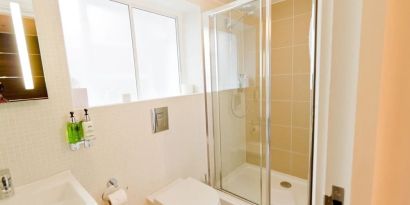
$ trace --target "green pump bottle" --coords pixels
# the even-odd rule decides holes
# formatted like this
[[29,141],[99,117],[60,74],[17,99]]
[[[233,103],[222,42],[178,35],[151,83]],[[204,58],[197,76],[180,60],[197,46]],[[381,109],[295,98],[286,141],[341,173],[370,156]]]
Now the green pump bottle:
[[82,140],[81,128],[81,124],[77,122],[76,118],[75,120],[74,112],[70,112],[70,120],[67,124],[66,130],[67,136],[67,140],[70,145],[70,148],[73,150],[77,150],[80,148],[79,144]]

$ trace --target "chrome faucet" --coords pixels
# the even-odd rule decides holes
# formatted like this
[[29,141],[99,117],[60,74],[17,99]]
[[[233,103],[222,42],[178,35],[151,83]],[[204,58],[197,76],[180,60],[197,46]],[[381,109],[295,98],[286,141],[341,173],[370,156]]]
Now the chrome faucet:
[[14,190],[11,176],[10,171],[9,169],[3,169],[5,170],[0,170],[0,200],[8,198],[14,195]]

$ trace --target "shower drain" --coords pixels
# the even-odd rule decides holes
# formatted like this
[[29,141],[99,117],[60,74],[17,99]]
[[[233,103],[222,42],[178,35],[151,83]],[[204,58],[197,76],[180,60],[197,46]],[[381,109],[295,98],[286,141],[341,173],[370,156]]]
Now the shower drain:
[[281,187],[286,188],[288,189],[292,187],[292,184],[291,183],[286,181],[281,181],[283,182],[280,182]]

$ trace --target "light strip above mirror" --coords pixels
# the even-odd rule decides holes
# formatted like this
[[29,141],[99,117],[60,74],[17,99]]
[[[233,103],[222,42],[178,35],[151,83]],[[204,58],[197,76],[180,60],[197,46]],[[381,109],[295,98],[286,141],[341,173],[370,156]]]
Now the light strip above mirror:
[[20,6],[18,3],[14,2],[10,2],[11,13],[12,17],[13,25],[15,33],[17,45],[19,56],[20,63],[23,76],[25,88],[28,90],[30,90],[34,89],[34,86],[32,73],[27,46],[27,42],[26,41],[24,28],[21,11]]

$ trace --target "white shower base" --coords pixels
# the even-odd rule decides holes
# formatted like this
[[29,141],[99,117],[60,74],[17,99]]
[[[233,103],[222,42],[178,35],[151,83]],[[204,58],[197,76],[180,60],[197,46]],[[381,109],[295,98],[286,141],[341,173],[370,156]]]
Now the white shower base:
[[[272,205],[306,205],[308,201],[308,181],[292,176],[271,170],[271,197]],[[223,181],[223,189],[242,197],[254,202],[258,202],[260,198],[260,167],[246,163],[244,163],[226,176]],[[230,200],[228,195],[221,193],[222,205],[236,205],[243,204],[234,199]],[[292,188],[284,188],[279,184],[283,181],[286,181],[292,184]]]

